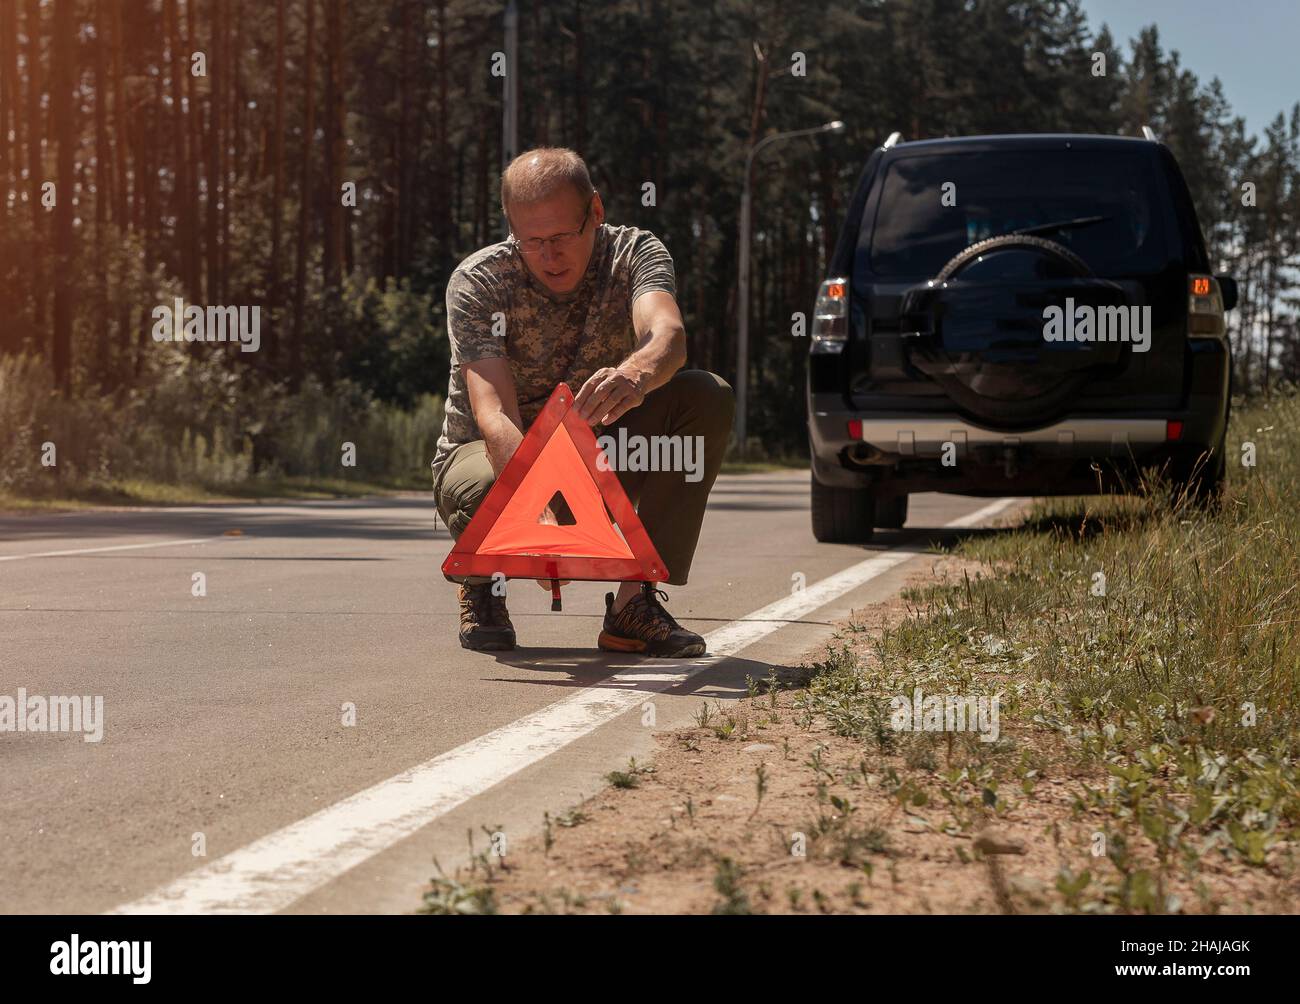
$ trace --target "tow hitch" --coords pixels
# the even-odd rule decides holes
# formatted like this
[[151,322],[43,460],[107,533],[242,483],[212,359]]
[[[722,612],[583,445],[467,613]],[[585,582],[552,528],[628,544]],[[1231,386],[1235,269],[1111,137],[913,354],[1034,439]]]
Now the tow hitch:
[[1012,479],[1019,473],[1019,449],[1017,446],[1007,445],[1003,447],[1002,458],[1004,474],[1007,479]]

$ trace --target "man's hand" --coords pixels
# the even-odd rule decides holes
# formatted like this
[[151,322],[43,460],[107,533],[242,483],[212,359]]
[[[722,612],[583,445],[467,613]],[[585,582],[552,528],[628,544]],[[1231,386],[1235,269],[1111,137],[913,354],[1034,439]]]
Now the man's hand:
[[[549,505],[540,514],[539,522],[546,525],[552,525],[556,526],[560,525],[557,517]],[[551,592],[551,583],[549,579],[537,579],[536,582],[547,592]],[[569,584],[571,580],[560,580],[559,585],[564,586]]]
[[603,368],[593,373],[576,395],[575,402],[581,417],[591,425],[609,425],[643,402],[647,395],[662,386],[686,363],[686,340],[680,312],[672,293],[656,288],[638,295],[632,305],[632,319],[637,338],[637,348],[616,368]]
[[602,368],[593,373],[577,394],[574,401],[580,416],[591,425],[607,425],[616,421],[627,412],[641,404],[645,397],[646,374],[625,365],[618,368]]

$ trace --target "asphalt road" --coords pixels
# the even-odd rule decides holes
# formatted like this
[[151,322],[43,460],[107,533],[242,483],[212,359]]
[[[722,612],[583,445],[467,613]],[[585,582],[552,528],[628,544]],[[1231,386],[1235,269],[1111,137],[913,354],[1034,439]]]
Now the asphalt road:
[[[549,594],[530,582],[511,583],[509,601],[521,648],[512,653],[469,653],[457,644],[457,594],[437,570],[450,545],[427,496],[312,503],[213,506],[0,517],[0,697],[81,695],[103,698],[102,740],[87,743],[81,733],[0,731],[0,912],[400,912],[414,910],[435,856],[448,871],[465,857],[467,828],[517,840],[600,787],[602,775],[651,750],[653,732],[686,723],[701,699],[743,696],[745,675],[765,676],[772,665],[796,664],[850,608],[889,595],[954,519],[988,513],[988,501],[936,495],[915,496],[908,527],[863,546],[817,544],[809,531],[806,472],[721,477],[712,498],[690,584],[669,590],[669,609],[686,625],[709,637],[711,657],[683,664],[608,655],[595,648],[607,585],[577,582],[565,588],[563,613],[549,612]],[[195,572],[206,577],[206,596],[193,595]]]

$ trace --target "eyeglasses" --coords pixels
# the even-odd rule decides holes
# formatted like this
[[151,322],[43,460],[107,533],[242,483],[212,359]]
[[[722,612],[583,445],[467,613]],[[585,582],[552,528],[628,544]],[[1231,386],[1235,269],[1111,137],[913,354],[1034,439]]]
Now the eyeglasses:
[[585,230],[586,223],[589,219],[595,192],[587,203],[581,226],[577,230],[560,233],[546,238],[530,238],[521,240],[511,234],[508,241],[521,254],[536,255],[541,253],[546,244],[550,243],[556,251],[567,250],[575,245]]

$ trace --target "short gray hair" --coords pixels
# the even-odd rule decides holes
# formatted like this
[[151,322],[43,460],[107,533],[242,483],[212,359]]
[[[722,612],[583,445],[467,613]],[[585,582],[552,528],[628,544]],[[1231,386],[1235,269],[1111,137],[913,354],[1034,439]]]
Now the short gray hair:
[[503,171],[501,179],[501,202],[503,213],[508,214],[509,203],[527,204],[545,200],[566,185],[572,186],[582,200],[589,198],[594,191],[585,161],[574,151],[568,148],[544,147],[530,150],[516,157]]

